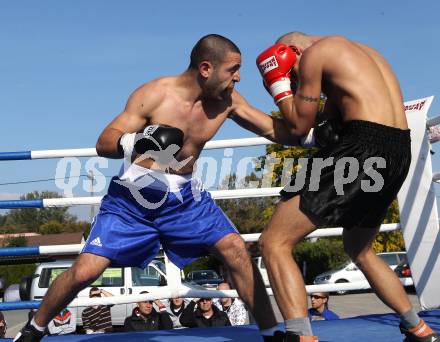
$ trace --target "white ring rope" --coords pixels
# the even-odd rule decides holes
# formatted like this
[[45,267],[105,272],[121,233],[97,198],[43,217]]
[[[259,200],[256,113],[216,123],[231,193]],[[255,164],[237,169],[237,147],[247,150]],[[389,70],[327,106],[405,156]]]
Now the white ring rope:
[[[42,246],[39,247],[40,255],[52,255],[73,254],[80,253],[84,245],[85,244],[72,244],[68,245],[64,245]],[[335,228],[326,228],[318,229],[306,236],[307,239],[313,238],[317,238],[339,236],[342,234],[343,228],[341,227],[337,227]],[[400,223],[393,223],[391,224],[385,224],[381,225],[380,232],[387,232],[394,231],[400,229]],[[241,234],[241,235],[245,242],[257,242],[261,234],[262,233],[254,233],[252,234]]]
[[[173,288],[165,287],[156,291],[145,294],[91,298],[87,297],[74,299],[68,306],[71,307],[81,307],[97,305],[106,305],[125,304],[146,301],[153,301],[157,299],[182,298],[226,298],[239,298],[238,294],[236,290],[225,290],[221,291],[215,290],[199,290],[188,287],[183,284],[178,288]],[[313,285],[306,285],[306,292],[309,294],[317,292],[334,292],[339,291],[362,290],[371,289],[370,284],[366,281],[358,281],[356,282],[331,284]],[[411,279],[401,279],[402,284],[406,286],[412,284]],[[273,292],[271,288],[266,288],[268,295],[273,295]]]
[[[67,149],[45,150],[39,150],[31,151],[31,159],[48,159],[52,158],[75,157],[92,157],[97,156],[96,148],[80,148],[78,149]],[[265,138],[259,137],[251,137],[253,138],[231,139],[209,141],[204,145],[204,150],[217,149],[239,147],[257,146],[262,145],[274,144],[273,142]]]

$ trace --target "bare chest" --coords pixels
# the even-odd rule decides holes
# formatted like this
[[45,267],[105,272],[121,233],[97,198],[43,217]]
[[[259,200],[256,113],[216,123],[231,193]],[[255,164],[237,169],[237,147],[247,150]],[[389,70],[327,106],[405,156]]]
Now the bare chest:
[[227,114],[226,111],[220,112],[207,111],[202,108],[175,108],[174,111],[159,111],[151,116],[151,124],[166,124],[181,129],[184,133],[184,148],[189,147],[192,149],[203,148],[203,145],[212,138],[227,118]]

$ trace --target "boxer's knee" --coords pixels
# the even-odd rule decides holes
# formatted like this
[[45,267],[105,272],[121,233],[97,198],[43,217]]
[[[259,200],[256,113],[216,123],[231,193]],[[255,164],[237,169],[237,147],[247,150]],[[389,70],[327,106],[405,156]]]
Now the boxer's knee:
[[221,240],[216,246],[217,252],[222,258],[228,266],[238,265],[250,262],[250,257],[248,252],[246,248],[244,240],[237,234],[230,234]]
[[284,238],[280,237],[279,235],[275,236],[266,231],[262,233],[258,241],[260,251],[264,257],[268,257],[272,255],[275,255],[287,253],[291,253],[295,246],[294,240],[288,237]]
[[110,263],[108,259],[90,254],[81,254],[72,267],[67,271],[72,283],[80,287],[87,286],[98,278]]
[[70,273],[68,275],[71,280],[72,284],[73,286],[73,284],[80,287],[88,285],[94,281],[99,277],[102,272],[98,273],[96,270],[87,268],[85,265],[73,267],[70,270],[66,271]]

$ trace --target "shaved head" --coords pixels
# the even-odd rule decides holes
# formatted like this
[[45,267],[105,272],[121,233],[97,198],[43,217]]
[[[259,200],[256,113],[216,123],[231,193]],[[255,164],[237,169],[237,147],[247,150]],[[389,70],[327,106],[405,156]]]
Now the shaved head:
[[310,45],[310,41],[309,36],[304,33],[296,31],[294,31],[286,34],[285,34],[277,39],[276,43],[282,43],[288,45],[294,45],[299,47],[304,48],[308,47]]
[[200,63],[204,61],[208,61],[215,65],[221,64],[224,60],[228,52],[232,52],[241,54],[239,49],[232,41],[227,38],[217,34],[210,34],[201,38],[192,49],[189,68],[197,69]]

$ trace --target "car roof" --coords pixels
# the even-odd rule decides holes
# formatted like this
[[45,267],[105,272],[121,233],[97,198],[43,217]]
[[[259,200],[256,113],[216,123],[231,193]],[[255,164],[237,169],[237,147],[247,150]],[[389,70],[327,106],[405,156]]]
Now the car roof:
[[192,274],[199,273],[213,273],[211,272],[218,273],[214,270],[213,270],[207,269],[209,270],[196,270],[188,272],[190,273],[194,273]]
[[[63,267],[71,267],[73,264],[75,260],[54,260],[56,261],[44,262],[40,263],[37,267],[44,268]],[[154,261],[150,263],[149,266],[152,265],[157,266],[155,265],[159,262],[154,262]],[[114,267],[116,268],[122,268],[120,267]],[[109,267],[112,268],[114,268],[113,267]]]
[[69,267],[73,265],[74,260],[55,260],[57,261],[43,262],[41,263],[37,266],[42,268],[47,267]]
[[394,252],[385,252],[377,253],[377,255],[381,255],[394,254],[406,254],[406,251],[398,251]]

